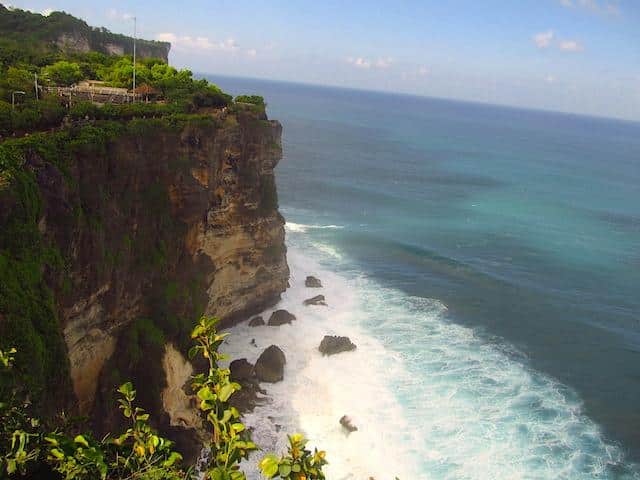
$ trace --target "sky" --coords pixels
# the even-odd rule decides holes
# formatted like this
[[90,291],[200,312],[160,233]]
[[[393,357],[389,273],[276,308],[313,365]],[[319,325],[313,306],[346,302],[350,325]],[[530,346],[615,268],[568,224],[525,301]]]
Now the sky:
[[10,5],[39,12],[62,10],[119,33],[132,34],[135,14],[140,37],[171,41],[170,63],[196,72],[269,79],[405,93],[618,118],[640,121],[640,0],[290,0],[182,0],[152,0],[87,2],[79,0],[12,0]]

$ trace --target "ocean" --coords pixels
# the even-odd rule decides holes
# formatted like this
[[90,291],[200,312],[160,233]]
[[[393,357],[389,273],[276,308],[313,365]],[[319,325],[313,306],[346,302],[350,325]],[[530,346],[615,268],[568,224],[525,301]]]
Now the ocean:
[[[312,444],[327,450],[329,479],[552,479],[640,479],[640,129],[639,123],[382,93],[213,76],[208,77],[228,92],[264,95],[270,117],[282,122],[284,158],[276,170],[280,209],[286,219],[291,285],[277,308],[286,308],[299,318],[293,324],[276,328],[236,326],[226,348],[230,354],[254,361],[265,346],[277,343],[288,356],[284,382],[268,386],[270,401],[246,417],[262,447],[283,449],[285,432],[304,431]],[[316,348],[326,334],[349,336],[358,346],[356,351],[323,358]],[[346,413],[360,429],[347,436],[337,422]],[[329,306],[302,306],[303,299],[322,293]],[[323,289],[304,288],[305,275],[315,275],[323,281]]]

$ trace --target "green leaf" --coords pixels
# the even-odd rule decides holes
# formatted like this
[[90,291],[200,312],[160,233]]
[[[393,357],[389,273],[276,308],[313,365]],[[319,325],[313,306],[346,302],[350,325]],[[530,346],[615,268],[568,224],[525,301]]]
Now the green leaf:
[[177,452],[172,452],[169,457],[168,459],[163,462],[163,466],[166,468],[170,467],[174,465],[176,461],[180,461],[183,458],[181,454]]
[[288,476],[291,473],[292,469],[290,466],[285,464],[281,464],[279,467],[278,472],[280,476],[284,478]]
[[55,448],[50,450],[51,455],[57,459],[60,460],[64,458],[64,453],[60,450]]
[[89,444],[85,438],[85,437],[81,435],[77,435],[74,439],[74,442],[86,448],[89,448]]
[[228,400],[235,390],[233,384],[227,384],[222,387],[218,395],[220,401],[224,402],[228,401]]
[[122,385],[118,388],[118,392],[125,396],[126,397],[135,397],[136,392],[133,388],[133,384],[130,382],[126,382],[126,383]]
[[245,430],[245,426],[241,423],[235,423],[231,425],[232,430],[237,433],[241,432]]
[[197,396],[200,400],[205,401],[215,401],[216,397],[216,395],[212,392],[210,388],[205,386],[206,387],[202,387],[197,393]]
[[278,459],[275,455],[271,454],[267,454],[259,463],[259,467],[262,472],[266,477],[271,478],[278,472],[279,464]]

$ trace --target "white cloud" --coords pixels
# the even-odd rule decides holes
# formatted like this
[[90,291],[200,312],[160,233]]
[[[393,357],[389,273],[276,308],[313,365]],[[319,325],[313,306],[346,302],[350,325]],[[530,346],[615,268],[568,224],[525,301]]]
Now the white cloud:
[[561,5],[566,8],[582,8],[598,14],[617,16],[621,14],[621,12],[617,2],[594,0],[559,0],[560,4]]
[[560,50],[568,52],[579,52],[583,50],[583,49],[582,45],[578,42],[574,40],[564,40],[560,42],[558,46],[559,46]]
[[532,40],[538,48],[547,48],[551,46],[554,37],[554,33],[551,29],[547,31],[538,33],[532,36]]
[[375,63],[375,67],[384,69],[388,68],[392,65],[393,61],[394,60],[390,57],[385,57],[387,58],[381,58],[376,61]]
[[540,49],[546,49],[552,47],[556,47],[562,51],[569,52],[579,52],[583,50],[582,44],[575,40],[562,40],[554,41],[556,36],[552,29],[547,31],[538,33],[532,36],[533,43]]
[[359,57],[355,58],[351,57],[347,57],[347,62],[358,68],[369,69],[371,66],[371,62],[364,59],[365,58]]
[[554,83],[556,79],[555,76],[551,75],[547,75],[544,79],[546,83]]
[[247,55],[251,57],[255,57],[257,54],[257,50],[253,48],[246,50]]
[[429,70],[425,66],[421,66],[418,70],[418,75],[422,76],[426,76],[429,74]]
[[386,69],[392,66],[394,60],[391,57],[379,58],[376,60],[372,60],[366,59],[362,57],[348,57],[346,62],[357,68],[366,69],[374,68],[381,69]]
[[156,40],[170,42],[174,48],[181,50],[220,51],[235,52],[241,48],[233,38],[227,38],[226,40],[217,42],[211,40],[207,37],[180,36],[170,32],[167,32],[156,35]]
[[132,20],[134,17],[134,15],[130,13],[126,13],[118,11],[117,9],[112,8],[107,11],[107,17],[112,20]]

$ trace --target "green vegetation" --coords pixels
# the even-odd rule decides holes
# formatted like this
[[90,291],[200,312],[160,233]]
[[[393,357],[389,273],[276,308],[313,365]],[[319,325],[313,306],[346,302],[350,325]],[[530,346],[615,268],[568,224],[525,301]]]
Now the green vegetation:
[[269,454],[264,457],[259,464],[260,471],[268,478],[278,478],[290,480],[297,480],[301,478],[308,480],[324,480],[325,476],[322,471],[322,467],[327,464],[325,452],[316,449],[312,452],[305,448],[307,441],[302,434],[289,435],[289,445],[287,453],[279,458],[273,454]]
[[[34,416],[30,415],[28,402],[24,403],[25,392],[14,388],[9,395],[0,398],[0,478],[11,477],[49,468],[53,470],[46,477],[70,480],[162,480],[195,480],[197,474],[191,469],[183,469],[180,465],[183,456],[173,449],[173,442],[162,437],[151,427],[149,414],[135,405],[136,393],[131,383],[127,382],[119,387],[119,407],[128,424],[124,432],[97,440],[90,434],[57,430],[51,432]],[[195,344],[189,353],[190,358],[201,356],[208,365],[207,371],[193,376],[191,386],[199,401],[198,407],[208,427],[209,435],[205,445],[210,452],[202,468],[205,480],[245,480],[246,476],[240,468],[240,461],[247,458],[249,453],[257,449],[240,418],[238,410],[229,404],[231,396],[241,388],[239,384],[231,382],[229,369],[221,369],[218,362],[226,357],[218,351],[227,335],[216,332],[217,319],[202,317],[192,332],[191,337]],[[258,465],[266,477],[296,480],[324,480],[325,452],[316,450],[312,453],[305,448],[306,441],[301,434],[289,435],[290,448],[281,458],[268,453]],[[0,350],[0,375],[11,374],[16,349]]]
[[[92,28],[87,23],[64,12],[53,12],[47,16],[17,9],[8,9],[0,4],[0,63],[11,63],[17,59],[26,60],[30,63],[41,66],[47,63],[52,63],[51,59],[60,53],[57,43],[66,36],[73,35],[77,38],[81,38],[92,51],[107,53],[106,45],[111,44],[122,48],[124,54],[132,54],[132,39],[124,35],[113,33],[103,28]],[[139,52],[148,52],[157,57],[164,57],[168,51],[169,44],[164,42],[138,40]]]
[[262,96],[254,95],[240,95],[235,98],[235,102],[241,104],[247,104],[251,105],[252,110],[257,113],[264,113],[266,109],[266,104]]

